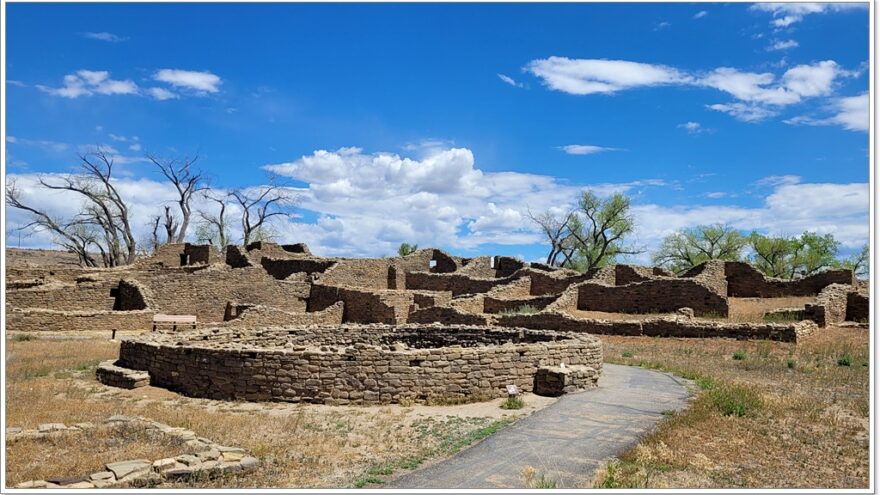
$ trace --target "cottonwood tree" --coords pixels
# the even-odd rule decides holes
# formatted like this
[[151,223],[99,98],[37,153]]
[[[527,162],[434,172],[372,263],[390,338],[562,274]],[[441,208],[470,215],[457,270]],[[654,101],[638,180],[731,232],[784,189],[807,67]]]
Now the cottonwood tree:
[[858,252],[838,263],[838,267],[852,270],[856,276],[863,279],[867,279],[869,275],[870,265],[870,252],[869,245],[865,244]]
[[184,242],[192,214],[191,201],[195,194],[208,189],[204,176],[201,171],[194,168],[193,164],[198,160],[198,156],[191,158],[179,158],[171,159],[160,157],[154,154],[147,154],[147,158],[152,162],[175,188],[178,196],[176,200],[180,211],[181,219],[179,224],[175,226],[169,208],[166,207],[166,230],[168,234],[168,242],[175,242],[180,243]]
[[81,263],[92,267],[88,250],[90,246],[99,252],[104,266],[111,267],[132,263],[137,255],[137,245],[132,230],[129,208],[114,184],[113,177],[114,160],[112,156],[99,149],[97,151],[79,156],[81,173],[52,178],[42,177],[38,181],[45,189],[72,192],[80,196],[83,201],[83,208],[74,218],[64,221],[53,218],[46,212],[24,203],[14,185],[6,190],[7,203],[11,206],[32,213],[33,225],[51,231],[59,245],[78,254]]
[[98,267],[98,263],[90,251],[90,246],[96,247],[97,241],[97,233],[87,225],[78,221],[64,221],[45,212],[32,207],[22,202],[21,197],[21,191],[15,180],[8,178],[5,191],[7,205],[30,213],[32,218],[30,222],[18,228],[19,231],[29,229],[38,232],[44,231],[50,233],[53,238],[53,242],[68,251],[77,255],[80,264],[87,267]]
[[217,250],[222,251],[229,243],[230,236],[227,215],[227,211],[228,205],[226,196],[217,196],[205,193],[203,198],[218,204],[218,209],[217,213],[202,209],[197,211],[198,216],[201,218],[201,222],[197,225],[196,235],[199,242],[206,242],[214,246]]
[[292,214],[292,210],[298,202],[298,197],[289,192],[287,188],[271,183],[267,185],[248,189],[238,189],[229,193],[230,198],[242,209],[241,223],[243,236],[243,241],[245,245],[258,240],[267,240],[271,232],[266,222],[274,217],[288,217]]
[[734,261],[742,259],[742,252],[748,243],[748,238],[734,228],[720,224],[701,225],[672,233],[663,239],[659,248],[652,256],[652,261],[656,264],[667,268],[675,273],[680,274],[703,262],[716,259]]
[[419,249],[417,244],[409,244],[405,242],[399,246],[398,251],[398,256],[406,256],[415,252]]
[[749,243],[754,253],[751,260],[756,267],[769,276],[790,279],[805,277],[829,268],[841,266],[842,262],[836,259],[839,243],[831,234],[821,235],[811,232],[805,232],[799,237],[780,237],[766,236],[753,231],[749,238]]
[[549,210],[537,215],[528,210],[528,216],[533,222],[537,224],[542,231],[547,237],[550,244],[550,251],[547,256],[546,260],[546,264],[552,266],[561,266],[560,258],[567,250],[566,242],[570,236],[569,226],[574,217],[575,213],[572,209],[562,215],[556,215]]
[[633,232],[634,222],[631,213],[631,201],[623,194],[617,193],[603,200],[590,190],[582,192],[577,209],[561,216],[554,216],[550,211],[537,216],[529,214],[530,218],[539,225],[551,244],[551,250],[547,258],[549,265],[562,266],[584,272],[616,262],[620,256],[639,254],[642,250],[626,245],[627,237]]

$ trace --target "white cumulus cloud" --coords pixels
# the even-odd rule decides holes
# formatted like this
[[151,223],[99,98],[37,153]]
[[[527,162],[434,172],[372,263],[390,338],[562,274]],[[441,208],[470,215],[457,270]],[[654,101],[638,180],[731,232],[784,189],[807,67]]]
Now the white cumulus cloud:
[[606,147],[592,145],[573,144],[559,147],[564,152],[571,155],[586,155],[611,151],[618,151],[618,148]]
[[38,89],[47,93],[71,99],[96,94],[110,95],[121,94],[138,94],[138,86],[130,80],[111,80],[109,71],[95,71],[82,69],[73,74],[64,75],[63,86],[55,88],[37,84]]

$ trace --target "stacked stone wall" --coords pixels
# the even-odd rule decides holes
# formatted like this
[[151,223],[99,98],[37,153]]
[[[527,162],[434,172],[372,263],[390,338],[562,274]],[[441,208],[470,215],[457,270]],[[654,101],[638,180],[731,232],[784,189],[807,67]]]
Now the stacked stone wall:
[[591,282],[586,282],[578,285],[577,309],[581,310],[623,313],[672,313],[683,307],[691,307],[696,315],[728,316],[728,303],[726,297],[718,294],[696,280],[678,279],[667,279],[663,278],[619,286],[612,286]]
[[312,312],[322,310],[340,301],[344,302],[343,323],[373,323],[396,324],[406,323],[408,315],[415,305],[413,293],[405,291],[385,290],[368,290],[350,287],[338,287],[319,284],[312,284],[307,306],[307,311]]
[[37,308],[72,311],[81,311],[88,310],[93,311],[112,310],[114,305],[114,298],[111,294],[111,290],[115,289],[119,281],[118,279],[99,280],[89,279],[76,283],[51,283],[24,289],[7,289],[6,296],[6,305],[17,308]]
[[845,320],[859,322],[868,322],[869,320],[870,305],[868,295],[856,292],[851,292],[847,294],[847,299],[845,315]]
[[[152,335],[122,342],[118,365],[148,371],[153,385],[165,387],[191,396],[228,400],[268,400],[333,404],[381,404],[411,400],[422,402],[455,399],[481,399],[506,395],[506,385],[515,385],[522,390],[531,392],[537,368],[551,364],[584,365],[601,371],[601,342],[593,336],[517,329],[455,328],[397,328],[377,327],[353,330],[360,336],[372,336],[372,340],[346,339],[345,329],[336,328],[328,337],[338,344],[328,343],[320,348],[296,345],[295,331],[263,332],[259,339],[248,339],[241,334],[228,333],[216,343],[200,339],[206,332],[200,332],[183,341],[180,335]],[[319,335],[308,334],[301,342],[323,342]],[[283,347],[289,341],[294,347]]]
[[26,309],[14,308],[6,312],[6,330],[12,332],[75,332],[92,331],[109,332],[114,329],[128,331],[149,330],[152,324],[153,310],[124,311],[62,311],[32,308]]
[[246,328],[257,328],[279,326],[338,325],[343,323],[343,314],[344,306],[343,302],[338,302],[322,310],[313,312],[295,313],[284,311],[274,308],[260,305],[241,308],[234,317],[217,325],[223,327]]
[[789,280],[778,279],[767,277],[750,264],[742,262],[725,262],[725,274],[728,284],[728,296],[733,297],[763,297],[761,298],[817,295],[826,287],[831,284],[854,285],[855,279],[851,270],[827,270],[801,279]]

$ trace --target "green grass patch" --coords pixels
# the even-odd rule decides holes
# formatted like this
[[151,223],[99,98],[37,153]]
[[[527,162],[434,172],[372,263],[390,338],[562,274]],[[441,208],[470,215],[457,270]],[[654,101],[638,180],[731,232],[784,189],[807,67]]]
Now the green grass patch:
[[712,405],[725,416],[748,417],[753,417],[764,406],[760,396],[753,389],[735,384],[720,383],[710,388],[707,392]]
[[788,360],[787,358],[786,364],[788,369],[795,369],[796,365],[796,361],[793,359],[789,358]]
[[738,350],[734,352],[733,357],[734,360],[745,360],[746,356],[746,354],[745,350]]
[[622,357],[626,358],[630,358],[633,357],[633,353],[629,351],[626,351],[622,352]]
[[510,410],[514,410],[521,409],[526,405],[521,397],[514,395],[515,396],[510,396],[500,404],[500,409]]
[[852,365],[852,357],[847,353],[848,354],[844,354],[837,359],[837,364],[840,366],[846,366],[848,367]]

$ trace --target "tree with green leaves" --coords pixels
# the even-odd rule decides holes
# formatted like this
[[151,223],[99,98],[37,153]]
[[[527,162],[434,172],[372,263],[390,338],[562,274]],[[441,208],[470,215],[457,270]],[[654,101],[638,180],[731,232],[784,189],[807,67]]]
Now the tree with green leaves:
[[766,275],[779,278],[792,279],[805,277],[833,267],[840,266],[841,262],[836,257],[839,247],[839,242],[835,240],[832,234],[821,235],[811,232],[805,232],[799,237],[772,237],[753,232],[749,237],[749,243],[754,253],[750,261]]
[[659,248],[652,256],[652,260],[655,264],[668,268],[676,274],[680,274],[705,261],[717,259],[735,261],[742,259],[742,252],[748,243],[748,238],[732,227],[720,224],[702,225],[677,231],[664,238]]
[[569,268],[584,272],[614,263],[622,256],[636,254],[642,251],[626,244],[626,239],[633,232],[634,222],[631,213],[631,201],[625,194],[617,193],[603,199],[591,191],[586,189],[579,199],[577,208],[559,217],[549,212],[536,216],[529,214],[548,237],[552,249],[548,257],[548,264]]
[[869,275],[870,265],[870,254],[869,245],[865,244],[860,250],[860,251],[847,258],[840,260],[836,266],[840,268],[844,268],[852,270],[856,276],[863,279],[867,279]]
[[399,246],[398,251],[398,256],[406,256],[415,252],[419,249],[417,244],[409,244],[405,242]]

